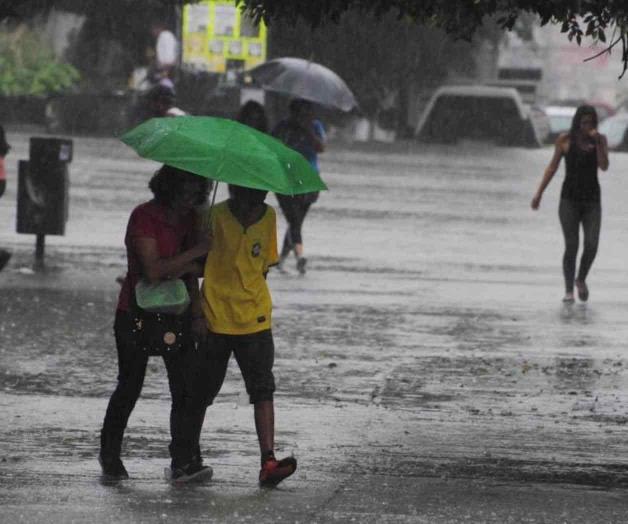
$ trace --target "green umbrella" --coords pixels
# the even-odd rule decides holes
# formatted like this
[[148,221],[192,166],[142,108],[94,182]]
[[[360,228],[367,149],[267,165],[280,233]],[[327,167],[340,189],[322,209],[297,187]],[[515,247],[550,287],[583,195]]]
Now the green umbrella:
[[289,195],[294,195],[327,189],[317,172],[301,154],[289,148],[275,138],[232,120],[213,117],[195,116],[181,116],[150,119],[124,134],[121,139],[141,156],[215,180],[237,185]]

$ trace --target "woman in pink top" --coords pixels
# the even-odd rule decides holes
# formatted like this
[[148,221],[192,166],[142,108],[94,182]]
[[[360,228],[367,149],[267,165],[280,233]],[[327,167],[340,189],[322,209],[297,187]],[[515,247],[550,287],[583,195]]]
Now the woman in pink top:
[[[105,479],[117,480],[129,477],[120,457],[123,435],[127,422],[142,389],[149,353],[138,344],[137,331],[133,311],[137,308],[134,291],[139,279],[151,282],[183,277],[193,302],[186,313],[185,343],[183,349],[163,356],[167,371],[172,400],[170,422],[173,439],[178,428],[178,417],[183,401],[183,358],[192,341],[193,317],[202,317],[198,295],[197,275],[201,272],[197,260],[205,256],[209,247],[207,239],[197,243],[195,206],[206,202],[210,184],[206,179],[164,164],[151,179],[149,186],[154,195],[153,199],[136,207],[131,214],[126,231],[125,242],[127,252],[128,270],[120,291],[114,326],[119,368],[117,386],[110,399],[101,433],[100,461]],[[185,471],[182,479],[211,470],[203,466],[199,459]],[[171,442],[171,452],[175,448]]]

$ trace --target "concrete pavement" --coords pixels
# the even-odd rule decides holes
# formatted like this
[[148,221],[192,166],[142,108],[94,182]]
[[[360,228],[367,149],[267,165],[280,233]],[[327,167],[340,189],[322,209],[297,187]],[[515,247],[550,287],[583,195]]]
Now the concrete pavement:
[[[3,522],[446,522],[626,522],[628,480],[625,340],[628,299],[625,232],[628,221],[626,206],[628,155],[612,155],[610,172],[603,178],[604,214],[602,245],[590,278],[591,301],[565,308],[561,305],[560,234],[555,210],[561,175],[551,185],[538,214],[531,213],[527,203],[550,152],[491,148],[473,143],[449,148],[392,146],[379,152],[333,147],[323,158],[323,172],[332,190],[316,204],[305,230],[310,272],[302,279],[293,271],[269,276],[275,304],[278,449],[299,458],[299,471],[275,492],[256,488],[257,456],[252,417],[235,364],[218,401],[209,411],[204,428],[203,451],[216,476],[209,486],[178,489],[163,482],[161,472],[167,462],[168,392],[162,363],[151,361],[143,394],[128,426],[125,459],[133,479],[113,487],[100,484],[96,459],[98,431],[117,371],[111,330],[117,289],[114,280],[125,264],[120,242],[131,205],[147,197],[145,185],[152,166],[113,141],[75,140],[70,217],[66,238],[48,238],[46,273],[30,273],[33,239],[13,235],[14,188],[0,202],[0,242],[15,250],[15,257],[0,278],[0,350],[3,424],[0,433],[0,500]],[[12,155],[23,158],[27,136],[16,135]]]

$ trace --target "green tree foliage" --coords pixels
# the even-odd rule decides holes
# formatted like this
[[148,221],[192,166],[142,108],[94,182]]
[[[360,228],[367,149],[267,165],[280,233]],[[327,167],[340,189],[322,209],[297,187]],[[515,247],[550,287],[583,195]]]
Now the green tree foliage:
[[62,63],[56,60],[50,47],[34,32],[29,30],[24,26],[20,26],[11,32],[0,33],[0,94],[5,96],[24,95],[42,96],[63,91],[78,81],[79,75],[75,68],[68,64]]
[[272,26],[274,20],[282,20],[292,23],[300,19],[312,26],[319,26],[329,20],[339,21],[344,13],[352,9],[361,9],[379,17],[394,10],[401,17],[408,17],[418,22],[438,27],[457,38],[470,39],[487,19],[495,19],[501,28],[511,31],[520,17],[531,14],[539,17],[542,24],[552,23],[560,24],[567,37],[580,43],[586,38],[606,44],[609,50],[619,47],[624,65],[623,75],[628,67],[628,0],[317,0],[234,0],[257,19],[263,19]]
[[122,16],[138,12],[161,8],[165,10],[192,2],[184,0],[0,0],[0,20],[7,18],[25,19],[54,8],[85,15],[96,14],[118,14]]
[[80,30],[72,36],[70,44],[63,57],[81,73],[81,88],[89,92],[108,91],[124,89],[134,65],[147,63],[146,51],[153,43],[150,27],[152,19],[158,19],[174,26],[176,7],[183,3],[170,0],[14,0],[8,1],[0,0],[0,19],[8,18],[8,24],[22,23],[28,25],[45,18],[46,13],[53,9],[84,15],[85,21]]
[[[234,0],[239,5],[246,9],[257,19],[265,19],[271,26],[275,20],[281,19],[291,22],[301,19],[311,26],[317,26],[330,21],[338,21],[343,14],[352,9],[362,9],[378,17],[390,12],[396,12],[400,16],[440,28],[457,38],[470,39],[488,18],[495,18],[503,29],[511,30],[522,15],[531,14],[538,16],[543,24],[552,23],[561,25],[568,38],[581,42],[587,38],[606,43],[609,49],[619,48],[625,67],[628,67],[628,0]],[[131,9],[155,4],[167,8],[177,7],[196,0],[0,0],[0,18],[32,16],[36,12],[54,7],[84,14],[88,14],[96,9],[125,14]]]
[[[454,72],[462,76],[473,76],[475,71],[476,46],[465,42],[456,42],[442,30],[434,27],[415,23],[406,18],[401,18],[393,11],[378,15],[358,9],[352,9],[341,14],[336,22],[313,28],[304,20],[288,21],[284,19],[276,19],[271,27],[271,52],[276,56],[281,55],[296,56],[320,62],[340,74],[360,101],[361,109],[371,118],[391,116],[393,111],[380,112],[392,106],[399,108],[399,113],[407,114],[406,104],[410,93],[415,96],[417,90],[428,89],[440,84],[448,73]],[[495,30],[495,25],[486,24],[473,39],[473,44],[479,44],[483,38],[499,38],[500,31]],[[405,124],[400,120],[399,124],[401,133]],[[389,127],[395,122],[388,122]]]

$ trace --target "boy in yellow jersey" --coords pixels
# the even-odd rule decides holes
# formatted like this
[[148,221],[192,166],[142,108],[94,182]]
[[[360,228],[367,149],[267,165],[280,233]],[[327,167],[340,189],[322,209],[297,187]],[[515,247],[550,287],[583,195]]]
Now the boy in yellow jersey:
[[[278,263],[275,210],[264,203],[267,192],[238,186],[229,186],[231,198],[214,206],[211,212],[211,227],[212,245],[206,260],[200,306],[196,310],[193,328],[199,343],[188,368],[186,407],[186,423],[188,434],[178,442],[188,450],[197,450],[206,407],[211,404],[222,386],[230,356],[234,354],[242,374],[250,401],[254,406],[254,417],[261,455],[260,486],[274,486],[296,470],[296,461],[293,457],[277,460],[274,455],[274,415],[273,396],[275,385],[272,369],[274,358],[274,347],[271,326],[272,301],[265,277],[270,267]],[[181,461],[201,459],[181,456]]]

